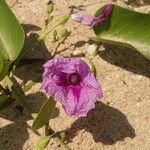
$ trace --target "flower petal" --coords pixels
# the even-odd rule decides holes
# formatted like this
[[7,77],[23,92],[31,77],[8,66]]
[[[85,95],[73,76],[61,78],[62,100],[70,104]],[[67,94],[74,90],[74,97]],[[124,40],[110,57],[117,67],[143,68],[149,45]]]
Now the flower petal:
[[80,92],[80,97],[77,104],[75,109],[74,114],[75,115],[79,117],[85,117],[89,111],[90,110],[94,108],[95,106],[95,102],[101,99],[99,98],[102,98],[102,94],[100,90],[97,90],[85,84],[84,85],[83,83],[82,88]]
[[101,14],[100,17],[99,17],[94,21],[92,26],[97,26],[95,25],[101,24],[107,21],[110,15],[110,13],[111,13],[113,8],[113,4],[107,4]]
[[89,67],[85,62],[81,60],[79,63],[78,70],[79,73],[82,79],[84,79],[90,72],[91,74],[91,71]]
[[77,86],[70,86],[68,92],[65,92],[65,101],[63,101],[61,102],[64,109],[66,113],[70,116],[76,115],[75,114],[75,109],[78,102],[80,96],[81,86],[79,85]]
[[102,98],[102,91],[101,93],[100,88],[99,86],[99,90],[91,87],[84,83],[82,85],[74,87],[69,88],[69,90],[66,96],[65,95],[65,100],[61,102],[64,109],[66,113],[70,116],[85,117],[89,111],[95,107],[95,102]]
[[76,13],[71,15],[72,20],[79,22],[81,22],[83,18],[83,14]]
[[97,18],[92,16],[86,15],[84,15],[82,21],[80,22],[84,25],[89,26],[93,26],[93,21],[94,23],[96,19]]
[[96,79],[93,73],[89,73],[83,80],[83,82],[89,86],[98,90],[102,91],[101,87],[99,83]]

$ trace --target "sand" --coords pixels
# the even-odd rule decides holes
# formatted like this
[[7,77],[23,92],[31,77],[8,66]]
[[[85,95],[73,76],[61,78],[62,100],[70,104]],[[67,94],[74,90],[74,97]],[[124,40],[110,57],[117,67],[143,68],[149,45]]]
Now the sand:
[[[97,77],[103,88],[104,97],[101,102],[97,102],[95,108],[89,112],[86,118],[76,118],[67,116],[59,103],[56,108],[55,116],[50,122],[50,124],[55,131],[65,131],[66,135],[65,141],[72,150],[150,150],[150,79],[149,81],[150,73],[150,63],[140,55],[124,48],[108,46],[101,47],[99,54],[94,59],[97,69]],[[30,128],[32,121],[30,117],[25,113],[21,113],[16,109],[17,103],[13,103],[7,108],[0,112],[0,150],[33,150],[34,147],[37,141],[40,137],[33,133]],[[31,43],[34,38],[35,32],[39,30],[42,26],[42,22],[44,18],[45,5],[48,0],[7,0],[12,10],[23,25],[27,35],[27,41]],[[36,85],[32,87],[31,91],[26,92],[27,99],[36,109],[38,111],[41,105],[46,98],[46,95],[40,91],[42,68],[43,61],[31,60],[30,61],[23,63],[18,67],[16,75],[20,82],[27,82],[28,80],[37,81]],[[93,32],[86,27],[74,22],[70,21],[67,27],[72,31],[72,35],[66,43],[59,48],[59,51],[64,51],[57,55],[57,57],[64,56],[70,56],[75,51],[85,52],[92,43],[87,36],[93,36]],[[67,13],[69,11],[68,6],[75,5],[85,5],[85,11],[92,15],[99,6],[102,1],[100,0],[68,0],[60,1],[54,0],[56,3],[56,9],[55,13],[56,17],[63,13]],[[38,46],[30,50],[30,52],[25,57],[25,59],[41,59],[50,57],[46,51],[53,52],[55,47],[47,42],[42,44],[42,46]],[[134,8],[144,12],[149,12],[150,8],[150,0],[141,1],[135,0],[137,1],[129,1],[130,6],[133,6]],[[47,149],[48,150],[58,150],[62,148],[52,139]],[[44,130],[40,129],[39,133],[43,134]],[[103,2],[108,2],[107,0]]]

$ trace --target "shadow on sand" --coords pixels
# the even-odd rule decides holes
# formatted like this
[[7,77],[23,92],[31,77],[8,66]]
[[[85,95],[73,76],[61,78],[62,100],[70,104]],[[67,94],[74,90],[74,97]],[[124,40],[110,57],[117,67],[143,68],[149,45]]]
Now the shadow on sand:
[[128,0],[126,3],[129,5],[131,5],[135,7],[145,6],[146,5],[150,5],[150,0]]
[[109,63],[122,68],[131,72],[148,77],[150,77],[150,61],[149,61],[142,56],[141,54],[134,50],[117,46],[108,45],[104,45],[105,49],[104,51],[100,51],[99,54],[100,57],[108,62],[110,62]]
[[76,136],[78,131],[83,129],[88,132],[90,132],[93,136],[94,140],[96,143],[101,142],[106,145],[110,145],[114,144],[118,141],[122,141],[127,137],[134,138],[135,136],[135,131],[128,121],[126,116],[123,113],[116,109],[112,107],[106,105],[101,102],[97,102],[96,104],[96,108],[90,111],[87,116],[86,118],[80,118],[75,121],[70,128],[65,131],[66,133],[66,140],[68,143],[72,142],[72,139]]
[[[8,107],[0,112],[0,118],[2,118],[10,121],[13,122],[0,128],[0,150],[22,150],[25,143],[29,138],[29,135],[28,130],[32,128],[27,124],[27,121],[32,119],[31,116],[28,115],[23,112],[23,108],[15,102]],[[26,98],[30,104],[34,107],[36,113],[37,112],[38,112],[43,103],[46,99],[46,95],[41,92],[35,92],[37,93],[33,93],[26,96]],[[51,118],[55,118],[59,116],[59,110],[60,109],[56,108],[53,114],[53,117]],[[39,135],[37,134],[37,136],[41,136]],[[32,144],[36,144],[35,142]]]

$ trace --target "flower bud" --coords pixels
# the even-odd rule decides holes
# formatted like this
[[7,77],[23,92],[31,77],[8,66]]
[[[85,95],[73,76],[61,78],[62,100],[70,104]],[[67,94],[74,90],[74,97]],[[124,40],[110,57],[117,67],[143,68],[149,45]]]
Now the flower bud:
[[45,25],[47,26],[53,19],[53,16],[49,16],[45,21]]
[[58,40],[57,36],[57,32],[58,31],[54,30],[51,35],[50,37],[50,41],[53,43],[54,43]]
[[53,11],[53,4],[51,2],[49,5],[48,3],[47,10],[47,14],[51,14]]
[[66,38],[72,33],[66,29],[64,29],[60,34],[60,39]]
[[60,18],[59,19],[57,22],[57,25],[63,25],[69,20],[70,16],[71,15],[65,15],[67,16],[63,16]]

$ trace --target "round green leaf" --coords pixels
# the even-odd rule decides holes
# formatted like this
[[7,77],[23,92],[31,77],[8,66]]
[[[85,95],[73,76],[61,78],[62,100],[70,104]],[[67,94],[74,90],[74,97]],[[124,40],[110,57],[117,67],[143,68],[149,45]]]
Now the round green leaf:
[[[5,0],[0,0],[0,56],[1,54],[0,63],[1,61],[0,70],[0,79],[2,79],[2,75],[4,77],[7,73],[10,65],[19,55],[23,46],[25,37],[24,32],[21,26],[15,16],[10,9],[6,3]],[[3,63],[3,67],[2,65]]]
[[[141,13],[132,11],[118,6],[114,6],[113,10],[109,18],[105,23],[98,25],[94,27],[94,31],[100,42],[113,44],[127,46],[127,47],[135,49],[148,59],[150,60],[150,15],[148,14]],[[96,12],[96,16],[99,16],[101,13],[104,7],[102,7]]]
[[1,53],[5,58],[11,60],[9,61],[14,61],[18,56],[19,55],[24,43],[24,33],[22,28],[15,16],[9,8],[5,1],[4,0],[0,0],[0,34],[0,49]]

